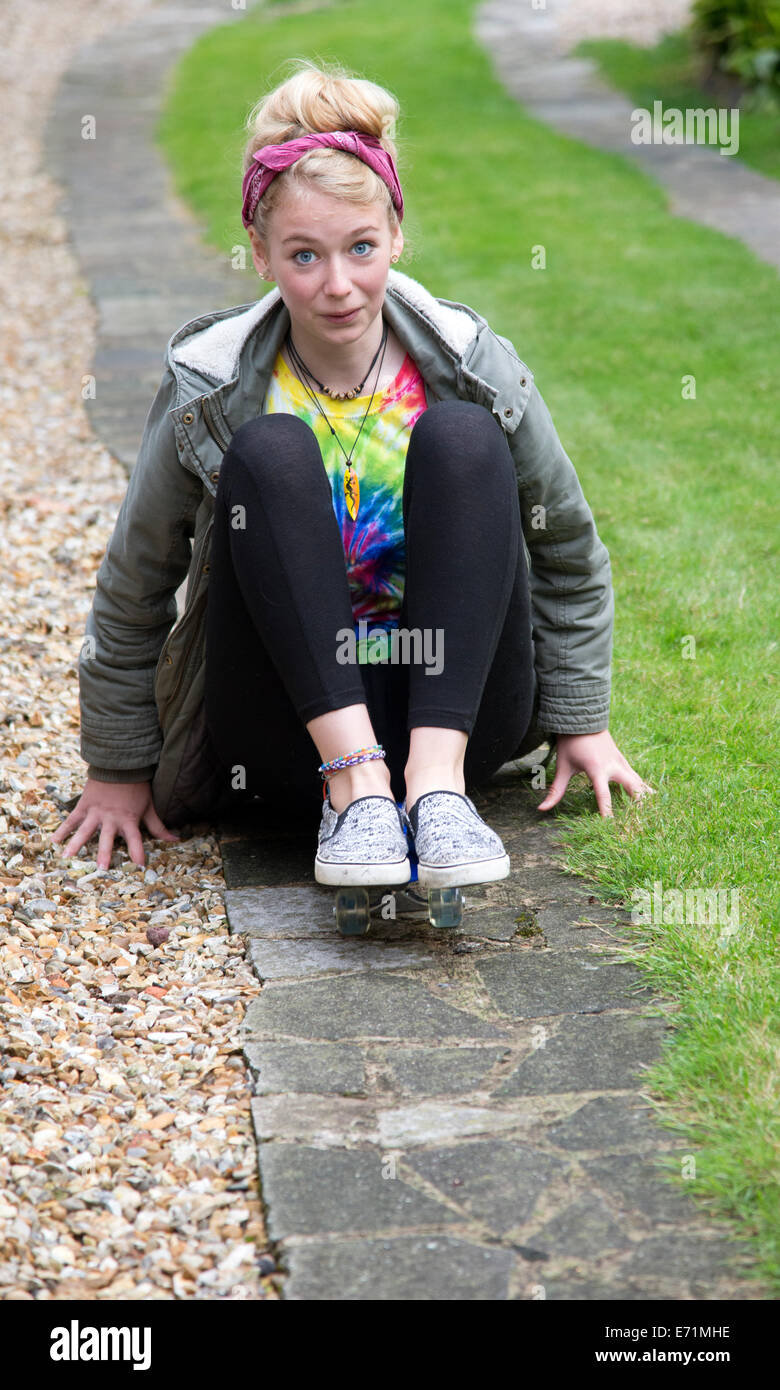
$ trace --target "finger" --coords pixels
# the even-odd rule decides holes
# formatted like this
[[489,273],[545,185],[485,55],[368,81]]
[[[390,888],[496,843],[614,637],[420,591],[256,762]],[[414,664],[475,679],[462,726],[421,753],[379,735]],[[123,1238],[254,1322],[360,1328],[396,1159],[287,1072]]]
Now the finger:
[[630,796],[636,800],[640,800],[649,795],[656,795],[655,789],[651,785],[638,777],[637,783],[628,788]]
[[98,826],[97,814],[88,812],[84,817],[79,827],[72,836],[68,843],[64,845],[64,853],[69,856],[74,856],[90,839]]
[[556,770],[556,775],[545,799],[537,806],[537,810],[544,811],[552,808],[562,799],[573,773],[572,769],[562,767]]
[[111,820],[104,818],[100,832],[97,855],[97,861],[98,867],[106,869],[110,867],[110,861],[113,849],[114,839],[117,832],[116,824]]
[[177,841],[181,838],[179,834],[170,831],[163,823],[152,806],[147,813],[143,816],[143,821],[149,831],[155,838],[170,841]]
[[647,794],[654,794],[654,789],[639,776],[630,766],[626,764],[626,770],[612,773],[610,780],[617,782],[628,792],[632,799],[640,799]]
[[131,861],[137,865],[143,866],[145,862],[145,855],[142,837],[139,826],[136,822],[131,821],[121,825],[121,832],[125,840]]
[[609,782],[605,774],[600,771],[592,775],[591,780],[595,795],[599,812],[602,817],[609,818],[613,816]]
[[85,812],[75,808],[61,823],[51,837],[53,843],[58,843],[79,825],[83,819]]

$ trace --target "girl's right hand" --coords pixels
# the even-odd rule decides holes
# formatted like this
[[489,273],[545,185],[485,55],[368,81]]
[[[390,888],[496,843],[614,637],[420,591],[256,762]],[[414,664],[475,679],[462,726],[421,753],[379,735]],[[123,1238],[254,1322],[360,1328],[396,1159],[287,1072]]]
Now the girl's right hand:
[[140,827],[143,823],[155,838],[176,842],[181,836],[168,830],[157,815],[153,801],[150,781],[131,783],[110,783],[87,778],[84,790],[77,804],[52,836],[52,843],[60,843],[68,833],[74,832],[64,848],[65,855],[74,855],[99,830],[97,861],[99,868],[109,868],[115,836],[120,835],[124,838],[132,862],[143,866],[145,858]]

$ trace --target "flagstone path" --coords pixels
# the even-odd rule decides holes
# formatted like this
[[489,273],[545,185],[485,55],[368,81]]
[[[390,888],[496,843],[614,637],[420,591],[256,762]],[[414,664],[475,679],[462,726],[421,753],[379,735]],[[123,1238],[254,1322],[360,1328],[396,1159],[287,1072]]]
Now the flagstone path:
[[490,54],[497,73],[509,92],[532,114],[560,132],[597,148],[626,156],[668,190],[672,212],[742,240],[761,259],[780,269],[780,183],[740,163],[737,155],[722,155],[717,147],[694,144],[632,143],[631,134],[637,125],[630,117],[636,105],[627,97],[611,89],[598,75],[592,59],[571,56],[561,49],[560,30],[572,0],[546,0],[543,10],[512,0],[488,0],[477,12],[475,35]]

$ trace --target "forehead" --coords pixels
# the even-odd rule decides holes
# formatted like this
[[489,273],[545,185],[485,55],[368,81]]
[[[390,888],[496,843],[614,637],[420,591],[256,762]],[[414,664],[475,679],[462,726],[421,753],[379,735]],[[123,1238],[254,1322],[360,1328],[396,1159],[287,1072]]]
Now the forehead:
[[378,201],[367,203],[355,203],[323,192],[313,187],[286,187],[273,209],[270,220],[272,236],[281,241],[296,236],[342,237],[356,231],[371,229],[381,232],[390,229],[385,207]]

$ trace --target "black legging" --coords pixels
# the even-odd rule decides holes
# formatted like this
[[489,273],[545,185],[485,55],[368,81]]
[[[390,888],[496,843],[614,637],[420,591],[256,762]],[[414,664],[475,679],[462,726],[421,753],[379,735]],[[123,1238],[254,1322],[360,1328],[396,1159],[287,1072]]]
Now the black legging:
[[225,768],[225,782],[304,817],[322,807],[321,758],[304,723],[326,712],[358,703],[367,704],[376,738],[385,748],[393,795],[402,801],[411,727],[448,727],[469,733],[464,769],[467,787],[487,780],[517,749],[531,721],[534,687],[528,587],[514,466],[502,428],[484,406],[453,400],[434,403],[420,415],[410,434],[403,489],[406,572],[399,628],[443,633],[443,639],[429,638],[428,661],[441,639],[444,665],[439,674],[426,674],[426,664],[344,664],[337,659],[338,633],[354,626],[343,545],[328,478],[314,431],[298,417],[284,414],[261,415],[238,428],[224,457],[216,494],[206,633],[206,718],[216,756]]

